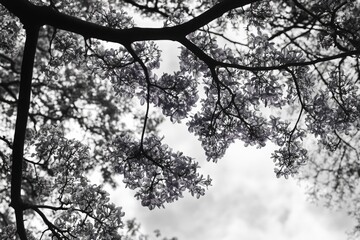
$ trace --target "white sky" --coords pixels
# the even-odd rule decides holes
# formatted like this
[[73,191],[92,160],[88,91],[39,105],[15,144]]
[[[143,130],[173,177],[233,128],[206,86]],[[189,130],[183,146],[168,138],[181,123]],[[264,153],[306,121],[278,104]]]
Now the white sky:
[[203,173],[208,174],[213,178],[213,186],[209,188],[205,196],[197,199],[188,194],[177,202],[165,205],[165,209],[156,209],[151,211],[141,206],[139,202],[132,197],[135,192],[120,189],[114,193],[113,200],[124,208],[127,218],[136,218],[142,224],[144,232],[149,233],[156,229],[160,229],[163,234],[168,237],[176,236],[181,240],[236,240],[240,239],[253,240],[293,240],[316,239],[339,240],[347,238],[346,231],[352,227],[352,220],[343,212],[332,212],[325,208],[309,203],[303,191],[294,179],[277,179],[273,171],[273,164],[270,157],[272,146],[261,149],[243,147],[240,142],[234,144],[223,159],[217,163],[206,162],[200,145],[194,136],[188,133],[185,126],[166,123],[163,127],[163,132],[166,136],[166,142],[175,149],[198,159],[201,164]]

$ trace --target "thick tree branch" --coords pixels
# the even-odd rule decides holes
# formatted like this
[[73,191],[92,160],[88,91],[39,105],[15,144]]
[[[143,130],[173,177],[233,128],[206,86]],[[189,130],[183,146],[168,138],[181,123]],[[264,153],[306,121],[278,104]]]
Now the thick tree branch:
[[13,147],[12,157],[11,202],[11,206],[14,208],[16,217],[17,231],[21,240],[27,240],[24,224],[23,215],[23,205],[21,197],[22,168],[25,136],[31,93],[31,84],[33,68],[39,29],[38,26],[31,25],[29,26],[25,26],[26,32],[26,38],[22,63],[19,96],[18,101],[16,125]]
[[136,27],[128,29],[115,29],[108,27],[101,26],[97,24],[85,21],[59,12],[50,7],[44,6],[37,6],[32,4],[25,0],[0,0],[0,4],[4,5],[7,9],[18,17],[23,23],[27,23],[31,22],[40,25],[50,25],[58,29],[61,29],[82,35],[86,38],[96,38],[102,40],[119,43],[124,45],[128,45],[133,42],[137,41],[154,40],[172,40],[176,41],[180,38],[185,36],[190,33],[195,31],[203,26],[220,17],[225,13],[233,9],[238,8],[257,1],[259,0],[226,0],[222,1],[203,13],[187,22],[174,27],[156,28],[138,28]]

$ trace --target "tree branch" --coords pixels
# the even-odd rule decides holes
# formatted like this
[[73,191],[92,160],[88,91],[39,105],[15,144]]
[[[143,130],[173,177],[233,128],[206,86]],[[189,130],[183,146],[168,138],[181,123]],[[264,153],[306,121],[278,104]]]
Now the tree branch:
[[50,25],[58,29],[61,29],[82,35],[87,39],[92,38],[119,43],[124,45],[128,45],[135,41],[156,40],[172,40],[177,41],[177,39],[185,36],[190,33],[195,31],[203,26],[220,17],[225,13],[233,9],[245,6],[246,5],[257,1],[259,0],[223,0],[208,10],[196,17],[182,24],[173,27],[155,28],[142,28],[116,29],[85,21],[72,16],[67,15],[57,11],[50,7],[44,6],[36,6],[25,0],[0,0],[0,4],[4,5],[7,9],[18,17],[23,24],[30,22],[40,25]]
[[147,83],[146,106],[146,112],[144,118],[144,123],[142,132],[141,137],[141,142],[140,146],[142,150],[143,149],[143,145],[146,128],[147,123],[149,114],[150,102],[150,89],[151,85],[149,73],[147,68],[144,63],[141,59],[136,53],[133,48],[129,45],[130,46],[126,46],[127,49],[134,59],[135,61],[139,63],[142,68],[144,72],[145,78]]
[[11,202],[11,206],[15,210],[17,229],[18,234],[21,240],[27,240],[24,224],[23,215],[23,203],[21,197],[22,166],[23,160],[24,145],[26,128],[31,95],[31,83],[33,71],[34,60],[38,36],[39,28],[38,26],[30,25],[25,27],[26,31],[26,38],[22,63],[21,70],[20,86],[17,110],[17,115],[15,133],[14,137],[12,157]]
[[160,10],[159,9],[156,5],[154,7],[150,7],[147,5],[143,5],[139,4],[136,2],[132,0],[124,0],[124,2],[125,2],[140,10],[144,12],[149,12],[156,13],[160,15],[165,18],[169,17],[169,15],[167,13]]

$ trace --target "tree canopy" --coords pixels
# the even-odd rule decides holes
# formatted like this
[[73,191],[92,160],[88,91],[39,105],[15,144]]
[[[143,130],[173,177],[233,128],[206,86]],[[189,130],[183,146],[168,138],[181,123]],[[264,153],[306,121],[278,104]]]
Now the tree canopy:
[[[166,145],[157,129],[164,116],[175,123],[186,123],[190,133],[197,136],[203,147],[208,161],[215,162],[222,158],[230,144],[237,140],[260,148],[271,142],[279,146],[272,156],[277,177],[297,176],[310,184],[310,194],[316,199],[321,199],[331,206],[345,207],[359,221],[354,230],[354,237],[360,232],[359,189],[360,163],[359,155],[360,101],[359,97],[360,3],[355,0],[209,0],[195,1],[173,0],[0,0],[0,130],[0,187],[0,239],[132,239],[119,231],[124,227],[123,210],[109,201],[108,194],[99,186],[92,184],[87,177],[90,170],[100,169],[104,182],[116,187],[115,175],[123,175],[125,185],[134,191],[143,206],[153,209],[180,198],[186,190],[196,197],[204,195],[207,187],[211,185],[211,179],[201,174],[196,160]],[[172,73],[157,73],[162,58],[159,40],[174,41],[181,45],[178,58],[180,68]],[[160,23],[162,27],[151,28],[136,26],[132,14]],[[65,135],[75,127],[83,129],[88,136],[84,142],[68,139]],[[129,127],[127,119],[134,119],[134,126]]]

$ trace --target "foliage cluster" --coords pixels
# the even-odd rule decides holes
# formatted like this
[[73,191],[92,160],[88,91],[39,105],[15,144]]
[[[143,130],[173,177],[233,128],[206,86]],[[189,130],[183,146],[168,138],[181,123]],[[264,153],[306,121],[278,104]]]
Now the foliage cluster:
[[[236,139],[247,145],[263,147],[270,141],[279,147],[272,155],[276,177],[298,176],[311,183],[310,192],[314,198],[324,200],[331,206],[346,207],[357,220],[359,225],[354,231],[355,238],[360,233],[359,188],[360,165],[359,157],[360,101],[359,97],[360,3],[355,0],[209,0],[195,1],[173,0],[83,0],[0,0],[0,151],[0,239],[137,239],[136,224],[129,222],[129,235],[119,232],[125,226],[122,209],[109,202],[109,197],[102,187],[91,184],[87,177],[88,172],[100,167],[104,181],[116,187],[115,176],[121,174],[127,187],[136,190],[135,196],[147,208],[160,207],[181,197],[185,190],[199,198],[211,184],[211,179],[200,174],[196,161],[166,145],[157,130],[163,116],[176,123],[186,123],[190,132],[199,137],[209,161],[217,162]],[[156,42],[161,40],[176,41],[181,45],[179,57],[180,70],[159,76],[155,73],[161,62],[161,51]],[[160,28],[138,28],[129,12],[164,23]],[[84,143],[65,138],[73,126],[78,126],[90,136]],[[129,118],[138,121],[135,129],[127,128],[126,122]],[[143,108],[141,112],[135,110],[138,101]]]

